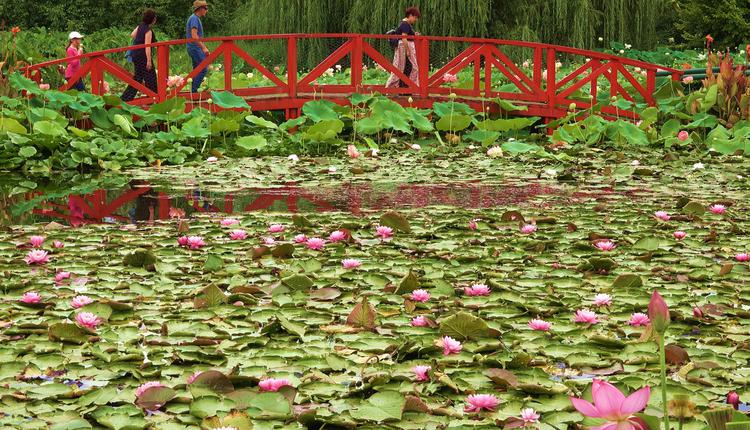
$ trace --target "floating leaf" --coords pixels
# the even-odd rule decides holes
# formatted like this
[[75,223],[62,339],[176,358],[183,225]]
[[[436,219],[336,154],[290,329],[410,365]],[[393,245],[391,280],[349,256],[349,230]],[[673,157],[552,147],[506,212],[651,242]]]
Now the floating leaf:
[[407,233],[411,233],[411,228],[407,219],[404,215],[394,211],[389,211],[382,215],[380,219],[380,225],[390,227],[395,230]]
[[489,336],[489,328],[484,320],[480,318],[465,312],[459,312],[451,316],[440,321],[440,334],[452,337],[459,340],[476,339]]
[[375,327],[376,319],[376,312],[374,307],[369,302],[366,297],[363,297],[360,303],[356,305],[347,318],[347,324],[355,327],[359,327],[368,329],[372,329]]

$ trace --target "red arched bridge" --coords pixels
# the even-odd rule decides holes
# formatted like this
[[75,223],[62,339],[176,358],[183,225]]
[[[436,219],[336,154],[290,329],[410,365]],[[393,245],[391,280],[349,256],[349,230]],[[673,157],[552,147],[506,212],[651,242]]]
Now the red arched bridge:
[[[393,51],[385,41],[394,36],[354,34],[278,34],[204,38],[203,42],[214,47],[206,59],[193,70],[176,70],[169,58],[178,50],[184,57],[186,40],[176,40],[151,44],[156,49],[158,85],[156,92],[133,80],[131,72],[111,57],[124,58],[126,50],[144,48],[149,45],[132,46],[82,54],[79,58],[84,60],[81,69],[69,80],[89,79],[92,93],[105,94],[105,74],[139,90],[143,96],[130,102],[144,107],[175,97],[188,98],[188,108],[205,104],[209,95],[189,92],[188,80],[216,62],[223,66],[211,72],[223,74],[223,87],[211,89],[229,91],[246,99],[253,110],[283,110],[288,117],[296,117],[306,101],[323,98],[341,104],[349,103],[348,97],[354,94],[381,93],[406,106],[429,108],[435,102],[454,97],[478,110],[502,109],[496,102],[501,99],[526,108],[516,114],[554,119],[564,116],[573,102],[578,109],[590,109],[593,103],[600,104],[602,114],[635,118],[635,113],[611,102],[616,99],[653,105],[657,75],[679,80],[682,71],[609,54],[561,46],[519,41],[457,37],[414,36],[407,38],[415,44],[417,79],[411,79],[391,63]],[[306,72],[300,71],[299,64],[307,42],[332,45],[331,53]],[[241,60],[263,76],[263,85],[239,87],[233,83],[233,71],[242,70]],[[265,44],[275,50],[285,48],[286,55],[281,65],[262,64],[261,56],[249,53],[263,50],[246,48]],[[364,76],[373,66],[394,74],[405,84],[401,88],[387,88],[384,72],[377,81]],[[40,82],[43,70],[64,66],[69,59],[60,59],[30,66],[26,70],[27,76]],[[342,63],[351,69],[347,81],[328,84],[322,83],[321,78]],[[167,86],[170,75],[182,75],[186,82],[174,87]],[[562,62],[581,66],[563,73]],[[462,76],[459,84],[450,83],[446,75]],[[450,44],[457,55],[441,56]],[[512,58],[528,58],[519,66]],[[60,89],[67,90],[70,85],[65,83]]]

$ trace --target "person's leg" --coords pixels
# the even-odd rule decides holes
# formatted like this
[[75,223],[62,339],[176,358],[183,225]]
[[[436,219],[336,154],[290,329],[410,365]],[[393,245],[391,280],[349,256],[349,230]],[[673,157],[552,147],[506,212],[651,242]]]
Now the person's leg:
[[[189,48],[188,52],[192,60],[194,70],[206,57],[204,53],[198,48]],[[192,85],[191,89],[193,93],[198,92],[201,84],[207,72],[207,68],[203,68],[193,79]]]
[[[413,68],[410,60],[408,57],[405,59],[405,63],[403,71],[404,75],[408,77],[410,77]],[[399,80],[399,87],[401,88],[405,88],[408,86],[403,80]]]
[[152,68],[151,70],[145,70],[144,83],[146,87],[155,92],[158,92],[157,76],[156,69]]
[[85,92],[86,90],[85,86],[82,79],[80,79],[74,84],[73,84],[71,88],[76,90],[80,92]]
[[[146,72],[146,65],[145,61],[134,61],[134,66],[135,70],[133,78],[137,83],[143,83]],[[124,101],[130,101],[134,99],[138,92],[138,90],[132,86],[128,86],[120,98]]]

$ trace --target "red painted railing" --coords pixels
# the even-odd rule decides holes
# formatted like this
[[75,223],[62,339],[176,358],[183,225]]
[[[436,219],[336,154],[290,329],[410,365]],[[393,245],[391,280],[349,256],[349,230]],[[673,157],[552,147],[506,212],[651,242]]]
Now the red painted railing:
[[[134,81],[129,71],[106,56],[114,54],[124,54],[127,50],[143,48],[149,45],[131,46],[83,54],[79,58],[87,60],[70,82],[89,77],[93,94],[104,94],[104,73],[136,88],[145,95],[131,103],[146,106],[178,96],[192,101],[191,106],[202,103],[209,97],[184,91],[188,78],[194,78],[201,70],[217,61],[223,65],[224,88],[247,99],[254,110],[285,110],[288,117],[295,117],[304,103],[310,100],[324,98],[345,105],[349,95],[375,92],[387,95],[402,104],[420,108],[431,107],[433,103],[454,96],[478,110],[495,105],[491,99],[500,98],[525,106],[528,110],[516,113],[550,119],[564,117],[571,103],[576,103],[577,109],[588,109],[597,99],[601,84],[606,84],[609,96],[652,105],[657,71],[667,71],[674,80],[682,76],[679,70],[607,54],[568,47],[530,42],[480,38],[415,36],[407,38],[415,43],[417,58],[418,81],[414,82],[391,64],[391,49],[384,55],[373,46],[372,41],[381,41],[394,36],[353,34],[278,34],[204,38],[203,42],[219,44],[198,67],[184,75],[186,83],[176,88],[167,88],[167,76],[188,72],[173,69],[170,64],[170,52],[176,47],[183,49],[188,40],[176,40],[151,44],[156,49],[158,85],[156,93]],[[238,45],[250,41],[278,41],[286,43],[286,76],[278,76]],[[307,73],[300,74],[298,42],[311,39],[338,40],[341,45]],[[232,88],[232,74],[235,55],[268,79],[268,86],[245,88]],[[407,85],[403,88],[385,88],[385,82],[374,84],[363,82],[363,67],[369,61],[396,75]],[[351,68],[350,83],[324,85],[316,81],[328,70],[348,57]],[[431,48],[442,43],[460,44],[467,47],[457,55],[435,64],[430,55]],[[445,74],[455,74],[468,68],[474,72],[469,88],[457,88],[447,85],[443,78]],[[60,59],[30,66],[26,70],[26,75],[39,80],[42,69],[64,65],[69,60]],[[520,67],[510,59],[508,52],[513,49],[529,51],[529,67]],[[606,104],[602,108],[603,114],[635,117],[634,113]],[[583,65],[566,74],[561,74],[557,63],[562,60]],[[512,85],[514,91],[497,91],[498,76]]]

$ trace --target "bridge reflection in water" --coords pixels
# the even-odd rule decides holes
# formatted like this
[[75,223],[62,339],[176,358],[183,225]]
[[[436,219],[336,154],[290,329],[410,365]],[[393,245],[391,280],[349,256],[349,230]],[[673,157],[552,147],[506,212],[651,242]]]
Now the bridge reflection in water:
[[[234,192],[207,192],[197,188],[187,191],[175,192],[146,183],[131,184],[130,188],[123,190],[97,190],[91,193],[41,201],[33,210],[35,222],[59,221],[75,226],[88,223],[115,222],[130,222],[168,219],[175,216],[190,216],[196,213],[235,214],[254,211],[305,212],[345,211],[355,214],[401,208],[416,208],[436,205],[475,209],[509,206],[530,202],[535,196],[560,194],[559,189],[533,182],[527,182],[522,185],[486,184],[476,183],[420,184],[343,184],[338,186],[304,187],[292,184],[283,187],[246,189]],[[43,197],[43,193],[33,192],[26,195],[27,199]]]

